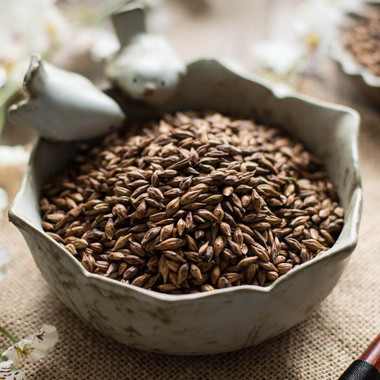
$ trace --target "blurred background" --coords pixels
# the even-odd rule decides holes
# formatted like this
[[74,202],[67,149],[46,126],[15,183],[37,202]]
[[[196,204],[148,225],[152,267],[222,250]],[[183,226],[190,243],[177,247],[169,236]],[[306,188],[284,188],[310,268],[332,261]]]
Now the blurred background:
[[[342,12],[359,7],[362,0],[237,0],[232,2],[223,0],[140,0],[148,11],[148,27],[150,32],[165,35],[185,61],[207,56],[217,57],[233,61],[245,66],[252,74],[260,74],[263,68],[273,69],[276,74],[284,75],[297,64],[297,69],[308,69],[306,62],[300,62],[300,58],[311,58],[316,63],[319,56],[327,54],[327,44]],[[32,53],[39,52],[55,63],[78,70],[84,70],[86,75],[97,79],[93,65],[119,48],[109,20],[109,15],[132,1],[122,0],[78,0],[0,0],[0,88],[7,81],[16,81],[18,85],[27,66],[28,59]]]
[[[200,57],[216,57],[238,69],[272,82],[283,82],[303,92],[302,81],[306,77],[321,82],[327,77],[325,72],[328,59],[328,45],[343,14],[351,9],[359,8],[363,0],[237,0],[233,1],[219,0],[140,0],[147,10],[147,22],[149,31],[167,37],[185,63]],[[109,15],[132,1],[120,0],[101,1],[97,0],[0,0],[0,122],[5,119],[4,106],[20,88],[31,54],[37,52],[56,65],[83,74],[101,86],[106,86],[103,73],[103,60],[117,50],[119,46],[109,19]]]

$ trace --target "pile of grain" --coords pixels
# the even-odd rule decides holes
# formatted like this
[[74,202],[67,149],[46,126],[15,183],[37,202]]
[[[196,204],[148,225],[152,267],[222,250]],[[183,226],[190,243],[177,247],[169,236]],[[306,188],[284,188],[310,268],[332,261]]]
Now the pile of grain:
[[338,205],[336,192],[317,159],[306,150],[302,144],[279,129],[259,125],[249,120],[237,120],[215,113],[202,115],[188,112],[165,116],[161,121],[129,126],[142,131],[140,135],[109,135],[96,147],[82,147],[82,151],[64,171],[48,181],[44,188],[40,204],[44,229],[82,263],[89,272],[148,289],[171,293],[192,293],[246,284],[267,286],[293,268],[321,254],[333,245],[343,226],[343,209]]

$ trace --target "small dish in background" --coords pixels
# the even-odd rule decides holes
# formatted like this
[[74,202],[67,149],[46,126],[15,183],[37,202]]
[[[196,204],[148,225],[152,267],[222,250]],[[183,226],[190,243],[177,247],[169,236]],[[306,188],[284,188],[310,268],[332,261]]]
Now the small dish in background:
[[[380,104],[380,75],[377,74],[380,69],[380,62],[375,58],[375,54],[379,54],[379,49],[373,49],[373,55],[363,51],[368,48],[364,45],[369,43],[376,44],[376,31],[371,30],[369,34],[365,27],[365,20],[377,18],[380,21],[380,2],[369,2],[356,9],[345,13],[330,46],[330,57],[338,63],[343,73],[348,77],[369,96]],[[364,34],[371,36],[371,42],[365,41],[362,48],[358,45],[357,36],[365,37]],[[377,26],[380,30],[380,25],[371,21],[372,29]],[[355,50],[359,59],[356,58],[352,48]]]

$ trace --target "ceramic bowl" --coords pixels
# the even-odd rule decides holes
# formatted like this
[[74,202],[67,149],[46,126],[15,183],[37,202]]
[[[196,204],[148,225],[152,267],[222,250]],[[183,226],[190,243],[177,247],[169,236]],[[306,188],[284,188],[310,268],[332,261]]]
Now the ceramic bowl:
[[375,101],[380,104],[380,77],[375,75],[367,68],[359,63],[356,59],[345,47],[342,40],[343,33],[353,26],[358,19],[369,17],[375,9],[380,10],[380,2],[368,3],[366,4],[361,4],[360,6],[345,13],[338,27],[336,35],[332,39],[330,45],[330,56],[339,66],[343,74],[353,82],[353,84]]
[[147,290],[86,272],[79,262],[45,233],[42,228],[39,210],[40,188],[50,175],[62,169],[76,153],[75,143],[54,143],[41,139],[36,143],[23,181],[9,214],[10,219],[21,231],[44,278],[60,300],[87,323],[106,335],[132,347],[161,353],[194,355],[218,353],[235,350],[262,342],[283,332],[300,322],[327,297],[337,283],[357,242],[362,196],[358,163],[357,142],[359,117],[355,110],[296,95],[278,97],[265,85],[237,74],[214,60],[200,60],[188,65],[186,75],[180,83],[177,94],[166,107],[158,110],[131,102],[120,102],[126,114],[134,118],[149,118],[166,111],[185,110],[214,110],[236,114],[274,125],[278,125],[301,139],[307,147],[324,161],[330,177],[336,186],[342,204],[345,209],[345,222],[340,237],[332,248],[319,257],[289,272],[268,287],[242,286],[202,293],[182,295],[170,295]]

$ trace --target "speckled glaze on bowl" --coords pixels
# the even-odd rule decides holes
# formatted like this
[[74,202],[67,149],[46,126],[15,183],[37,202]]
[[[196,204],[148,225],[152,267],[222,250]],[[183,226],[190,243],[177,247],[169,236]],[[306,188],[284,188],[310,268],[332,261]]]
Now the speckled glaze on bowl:
[[295,95],[279,98],[267,87],[250,79],[238,75],[214,60],[201,60],[188,65],[187,74],[181,82],[176,96],[165,109],[155,110],[130,102],[121,104],[127,115],[136,118],[148,118],[165,111],[184,110],[218,110],[222,112],[231,112],[270,124],[281,125],[289,132],[297,136],[316,154],[325,162],[329,174],[336,186],[342,203],[346,211],[344,228],[336,244],[323,255],[289,272],[269,287],[243,286],[190,295],[168,295],[125,284],[86,272],[79,262],[61,247],[43,231],[38,206],[41,186],[51,174],[60,170],[75,153],[75,144],[48,142],[42,139],[37,142],[19,192],[9,213],[10,220],[20,229],[29,246],[35,261],[47,282],[62,302],[86,322],[101,332],[132,347],[156,352],[174,354],[210,354],[235,350],[262,342],[288,329],[301,321],[332,291],[343,271],[356,244],[362,197],[358,164],[357,143],[359,115],[351,109]]

